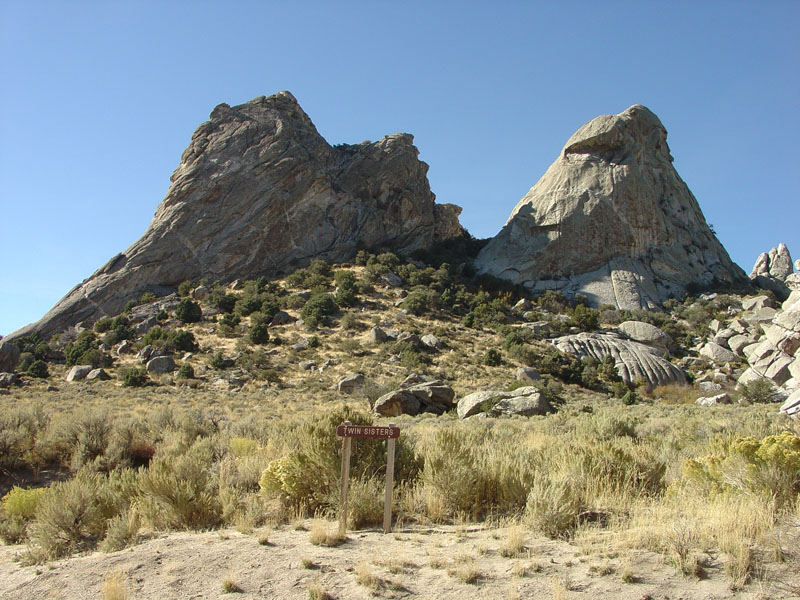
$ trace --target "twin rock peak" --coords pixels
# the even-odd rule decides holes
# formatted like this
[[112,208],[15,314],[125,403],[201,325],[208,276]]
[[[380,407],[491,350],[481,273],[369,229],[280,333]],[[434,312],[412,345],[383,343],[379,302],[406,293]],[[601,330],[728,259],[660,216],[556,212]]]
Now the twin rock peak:
[[[329,146],[291,93],[285,91],[232,107],[221,103],[194,133],[151,224],[140,239],[70,291],[41,320],[13,333],[14,338],[36,330],[45,337],[81,322],[120,313],[127,302],[149,291],[163,296],[185,280],[207,279],[224,281],[288,273],[318,257],[335,263],[351,259],[359,248],[384,248],[407,254],[445,240],[467,235],[457,219],[462,209],[452,204],[436,204],[427,179],[427,171],[409,134],[392,134],[372,143]],[[637,104],[617,115],[601,115],[580,128],[568,141],[556,161],[514,209],[502,230],[482,249],[475,262],[479,271],[519,283],[534,293],[550,289],[586,296],[592,305],[609,304],[625,309],[652,308],[690,286],[734,285],[748,282],[746,275],[730,258],[707,224],[693,195],[674,169],[663,125],[649,109]]]

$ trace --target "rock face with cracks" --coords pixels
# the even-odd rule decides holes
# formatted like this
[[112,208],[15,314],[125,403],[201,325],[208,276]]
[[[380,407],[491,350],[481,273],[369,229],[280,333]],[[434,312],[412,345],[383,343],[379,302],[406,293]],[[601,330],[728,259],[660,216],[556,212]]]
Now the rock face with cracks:
[[484,247],[477,259],[478,270],[523,285],[534,292],[557,289],[568,295],[583,294],[592,305],[610,304],[622,309],[652,308],[691,285],[718,286],[747,284],[746,275],[730,258],[709,227],[694,196],[673,167],[666,132],[658,117],[645,107],[636,104],[618,115],[601,115],[583,126],[568,140],[559,157],[534,187],[520,200],[500,233]]
[[120,313],[127,302],[149,291],[162,296],[183,281],[204,278],[223,281],[287,273],[319,257],[331,262],[350,259],[360,247],[382,247],[406,253],[464,234],[458,220],[459,206],[435,203],[427,178],[428,165],[420,161],[411,134],[392,134],[372,143],[332,146],[327,143],[290,92],[282,92],[237,106],[219,105],[196,131],[171,179],[172,183],[144,236],[72,290],[39,321],[9,336],[15,338],[35,330],[45,337],[80,322]]

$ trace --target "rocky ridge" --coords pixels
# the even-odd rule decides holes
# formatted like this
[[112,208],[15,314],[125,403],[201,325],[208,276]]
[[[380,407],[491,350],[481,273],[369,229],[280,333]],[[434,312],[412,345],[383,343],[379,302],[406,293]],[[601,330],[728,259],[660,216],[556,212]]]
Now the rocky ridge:
[[428,166],[420,160],[411,135],[402,133],[355,145],[329,146],[289,91],[234,106],[220,104],[212,112],[209,120],[198,127],[171,178],[172,183],[144,236],[74,288],[39,321],[8,336],[13,339],[37,330],[44,338],[75,324],[119,313],[128,301],[137,299],[145,292],[166,295],[182,281],[203,278],[222,281],[287,273],[318,257],[334,263],[351,259],[360,247],[382,247],[406,253],[464,233],[457,219],[461,209],[451,204],[436,204],[427,179]]
[[747,284],[745,273],[733,263],[707,223],[694,196],[673,167],[666,132],[658,117],[644,106],[635,105],[616,115],[601,115],[583,126],[568,140],[559,157],[534,187],[519,201],[502,230],[482,250],[476,262],[480,271],[521,284],[534,293],[555,288],[568,295],[583,294],[593,306],[608,304],[624,309],[654,308],[671,296],[678,296],[690,286],[708,287]]

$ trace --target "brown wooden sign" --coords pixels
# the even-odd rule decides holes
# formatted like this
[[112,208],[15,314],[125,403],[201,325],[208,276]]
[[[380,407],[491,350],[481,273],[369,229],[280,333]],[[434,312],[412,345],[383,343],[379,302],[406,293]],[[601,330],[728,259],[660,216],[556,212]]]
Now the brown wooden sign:
[[352,425],[348,420],[342,425],[338,426],[336,430],[337,436],[342,437],[342,464],[341,469],[340,494],[339,533],[344,536],[346,529],[348,506],[348,497],[350,462],[352,438],[387,439],[387,462],[384,501],[384,533],[391,532],[391,503],[393,483],[396,440],[400,433],[400,428],[391,423],[387,426],[368,426]]
[[337,427],[336,434],[340,437],[370,438],[387,439],[395,439],[399,437],[400,433],[400,428],[392,425],[388,426],[365,426],[344,424]]

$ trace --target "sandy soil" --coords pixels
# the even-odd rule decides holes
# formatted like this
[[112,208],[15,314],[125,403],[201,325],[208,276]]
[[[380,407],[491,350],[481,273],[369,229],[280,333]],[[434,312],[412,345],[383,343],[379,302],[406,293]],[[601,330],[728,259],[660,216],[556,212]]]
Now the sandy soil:
[[[448,527],[429,529],[406,529],[387,535],[374,531],[348,532],[347,541],[337,548],[311,545],[308,532],[287,526],[268,532],[268,544],[259,544],[263,530],[244,535],[233,530],[198,533],[175,533],[151,538],[123,551],[106,554],[97,552],[37,566],[22,567],[13,558],[25,548],[0,545],[0,599],[103,599],[104,580],[114,571],[123,575],[129,599],[256,598],[309,599],[309,586],[316,584],[335,599],[394,598],[441,599],[478,597],[482,600],[525,598],[581,599],[614,598],[629,600],[759,599],[796,598],[780,581],[755,580],[740,591],[732,591],[722,564],[711,558],[705,579],[683,577],[659,555],[639,551],[623,556],[610,552],[605,556],[584,553],[578,545],[528,536],[524,555],[508,559],[500,554],[505,539],[503,529]],[[227,593],[222,587],[227,580],[240,590]],[[463,580],[477,576],[472,584]]]

